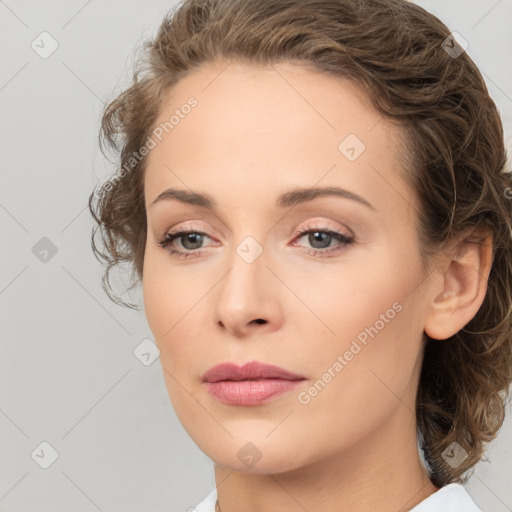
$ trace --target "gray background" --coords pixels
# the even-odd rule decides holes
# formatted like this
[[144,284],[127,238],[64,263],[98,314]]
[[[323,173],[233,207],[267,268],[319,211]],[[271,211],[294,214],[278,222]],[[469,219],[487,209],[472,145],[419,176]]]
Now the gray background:
[[[129,78],[134,48],[154,32],[173,1],[97,0],[48,1],[0,0],[0,84],[2,185],[0,189],[0,215],[2,239],[0,287],[1,377],[0,423],[2,442],[0,493],[0,510],[4,512],[184,511],[196,504],[214,487],[213,462],[194,445],[178,422],[168,400],[159,360],[146,367],[132,352],[144,339],[152,337],[143,314],[112,304],[100,288],[101,267],[92,254],[89,241],[92,222],[85,204],[94,184],[113,168],[98,152],[97,135],[103,102],[112,97]],[[423,0],[418,3],[434,13],[469,42],[468,52],[483,72],[492,95],[503,114],[508,146],[512,144],[512,0],[468,1]],[[512,511],[512,421],[509,416],[496,441],[490,445],[467,488],[483,511]],[[58,49],[44,60],[30,45],[45,30],[58,42]],[[41,468],[51,451],[39,445],[46,440],[59,454],[48,470]]]

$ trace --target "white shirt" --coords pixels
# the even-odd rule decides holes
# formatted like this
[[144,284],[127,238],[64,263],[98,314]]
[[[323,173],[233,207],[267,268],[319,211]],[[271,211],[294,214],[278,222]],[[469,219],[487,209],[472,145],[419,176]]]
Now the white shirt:
[[[413,508],[408,512],[483,512],[476,505],[463,486],[457,483],[451,483],[435,492]],[[217,493],[215,489],[202,501],[194,508],[189,510],[192,512],[215,512],[215,505],[217,497]]]

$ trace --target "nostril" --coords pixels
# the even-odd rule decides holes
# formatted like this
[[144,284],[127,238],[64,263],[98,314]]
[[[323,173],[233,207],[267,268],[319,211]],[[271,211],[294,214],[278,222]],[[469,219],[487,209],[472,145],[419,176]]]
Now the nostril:
[[266,323],[266,321],[262,319],[258,319],[254,321],[257,323],[260,324]]

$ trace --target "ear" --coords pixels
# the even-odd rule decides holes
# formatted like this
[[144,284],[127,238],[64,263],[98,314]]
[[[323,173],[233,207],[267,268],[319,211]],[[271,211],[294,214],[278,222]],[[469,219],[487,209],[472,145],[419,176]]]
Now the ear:
[[492,248],[492,233],[488,233],[475,240],[465,240],[457,244],[455,248],[450,250],[440,267],[441,278],[436,281],[436,285],[432,291],[432,300],[427,305],[428,309],[424,329],[425,333],[431,338],[441,340],[451,337],[466,325],[475,315],[483,302],[487,289],[488,278],[491,268],[493,255]]

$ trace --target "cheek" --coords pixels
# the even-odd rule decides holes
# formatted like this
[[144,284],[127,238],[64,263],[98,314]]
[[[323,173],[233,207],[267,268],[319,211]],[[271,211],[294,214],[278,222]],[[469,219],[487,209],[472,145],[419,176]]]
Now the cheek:
[[[303,347],[308,354],[304,361],[316,379],[320,379],[319,388],[327,401],[342,398],[356,410],[363,403],[370,403],[383,392],[390,393],[386,388],[403,391],[410,379],[421,348],[421,336],[423,328],[419,290],[413,290],[421,281],[421,272],[414,259],[407,258],[407,252],[389,251],[373,259],[371,266],[363,258],[351,262],[349,273],[341,266],[324,277],[320,276],[304,281],[296,290],[298,296],[307,297],[307,305],[319,318],[309,313],[302,321],[302,325],[298,330],[304,333],[309,332],[309,342]],[[319,336],[313,336],[313,325],[323,333]],[[326,371],[337,376],[333,379]],[[323,388],[323,381],[330,382]],[[315,288],[310,287],[314,280]],[[377,399],[375,406],[380,406]],[[332,391],[326,393],[327,387]]]
[[189,281],[188,286],[183,277],[183,271],[176,270],[177,267],[173,266],[169,256],[165,250],[157,247],[155,248],[148,244],[145,253],[143,275],[143,288],[145,312],[150,326],[156,338],[160,339],[164,337],[177,321],[177,319],[185,315],[187,306],[192,301],[188,297],[194,294],[194,290]]
[[194,314],[193,306],[205,292],[191,286],[190,278],[184,279],[183,272],[174,272],[165,257],[149,250],[144,259],[143,285],[144,303],[146,318],[160,352],[160,362],[167,391],[173,407],[180,421],[185,422],[196,414],[194,402],[184,390],[189,388],[191,375],[189,369],[194,368],[202,349],[196,343],[201,342],[200,338],[191,334],[190,328],[195,329],[193,322]]
[[[339,315],[338,325],[341,333],[346,329],[355,336],[341,334],[326,350],[311,351],[308,355],[308,364],[317,369],[309,386],[296,402],[296,430],[301,431],[301,424],[307,424],[304,435],[303,443],[311,443],[311,433],[321,432],[322,439],[316,435],[317,448],[327,456],[334,449],[345,449],[379,429],[394,413],[402,409],[406,416],[414,417],[416,372],[419,368],[420,335],[414,333],[414,307],[407,301],[388,323],[377,323],[376,330],[371,329],[375,324],[356,308]],[[386,293],[379,302],[375,297],[364,304],[366,310],[379,313],[383,311],[379,305],[388,306],[389,297]],[[366,344],[358,340],[357,333],[367,333]]]
[[187,372],[201,362],[201,357],[204,352],[205,336],[204,332],[205,324],[204,317],[198,318],[204,314],[205,303],[208,299],[207,294],[213,285],[207,277],[186,271],[183,267],[173,265],[165,251],[160,251],[149,248],[144,259],[143,287],[145,314],[156,343],[161,353],[161,364],[170,372],[182,381]]
[[370,339],[376,328],[379,333],[389,332],[391,324],[397,324],[404,315],[399,312],[418,279],[416,266],[407,262],[398,252],[387,250],[375,256],[369,253],[345,258],[339,265],[333,265],[320,271],[298,274],[294,268],[282,269],[283,282],[293,283],[293,292],[300,301],[292,299],[287,302],[288,310],[287,315],[294,316],[297,311],[302,312],[299,322],[303,325],[296,330],[301,331],[309,326],[308,331],[316,329],[319,334],[316,338],[322,350],[316,353],[320,357],[326,354],[331,356],[350,344],[351,340],[357,337],[363,342]]
[[[400,402],[396,396],[404,398],[412,387],[414,374],[421,350],[422,333],[420,288],[413,290],[421,280],[421,273],[416,265],[400,261],[391,255],[388,259],[382,259],[375,267],[361,269],[361,274],[354,273],[345,276],[345,284],[353,289],[346,289],[331,293],[331,301],[326,301],[323,311],[325,321],[331,325],[337,335],[324,338],[324,348],[310,354],[313,360],[310,364],[318,369],[317,376],[320,380],[318,396],[311,400],[319,425],[330,421],[335,416],[337,426],[342,425],[356,435],[358,429],[378,423]],[[324,388],[322,382],[329,379],[328,370],[336,375]],[[355,421],[354,418],[366,418],[365,422]],[[340,407],[330,407],[334,403]],[[359,279],[364,274],[364,280]]]
[[179,272],[172,272],[172,267],[163,255],[151,248],[146,250],[143,275],[143,289],[145,313],[150,328],[161,351],[166,349],[163,345],[167,345],[167,340],[172,338],[179,324],[179,320],[185,317],[192,301],[189,296],[193,294],[190,283],[188,287]]

